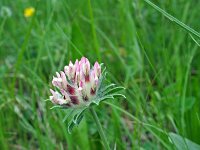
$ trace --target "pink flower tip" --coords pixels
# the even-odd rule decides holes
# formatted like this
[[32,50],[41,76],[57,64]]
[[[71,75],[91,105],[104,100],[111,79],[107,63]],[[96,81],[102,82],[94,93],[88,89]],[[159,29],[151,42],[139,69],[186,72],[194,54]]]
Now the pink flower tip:
[[62,70],[60,73],[56,72],[57,77],[53,77],[52,84],[58,88],[59,92],[56,92],[51,89],[50,90],[52,94],[51,99],[53,103],[60,105],[64,105],[73,106],[85,103],[87,98],[87,101],[93,99],[96,93],[96,91],[99,81],[98,83],[101,73],[101,67],[97,61],[91,69],[89,60],[85,57],[82,57],[80,61],[76,60],[74,64],[70,61],[68,65],[64,67],[64,73]]

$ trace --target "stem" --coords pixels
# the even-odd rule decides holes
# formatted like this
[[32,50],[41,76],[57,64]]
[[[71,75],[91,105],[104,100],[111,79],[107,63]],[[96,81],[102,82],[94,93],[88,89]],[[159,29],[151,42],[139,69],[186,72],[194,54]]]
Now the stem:
[[91,106],[90,111],[97,126],[98,130],[99,133],[103,142],[104,146],[106,149],[106,150],[110,150],[110,148],[105,135],[103,131],[103,129],[101,125],[97,115],[94,109],[93,109]]

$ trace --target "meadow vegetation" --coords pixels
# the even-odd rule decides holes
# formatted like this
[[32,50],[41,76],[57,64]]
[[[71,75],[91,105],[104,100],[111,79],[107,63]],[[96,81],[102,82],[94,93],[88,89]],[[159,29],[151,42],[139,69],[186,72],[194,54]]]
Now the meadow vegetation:
[[[140,149],[154,150],[159,149],[198,150],[200,143],[200,66],[199,59],[200,55],[199,42],[200,34],[196,31],[200,31],[200,0],[175,0],[161,1],[151,0],[156,6],[146,0],[62,0],[36,0],[32,1],[24,0],[0,0],[0,128],[0,150],[15,149],[23,150],[28,149],[55,150],[53,149],[86,150],[104,149],[95,124],[89,111],[86,114],[80,125],[74,128],[70,135],[67,131],[67,122],[62,122],[68,110],[51,110],[52,103],[44,101],[49,98],[52,78],[56,71],[62,70],[69,61],[85,56],[93,63],[97,60],[106,66],[108,73],[108,80],[126,88],[124,92],[125,98],[105,101],[95,108],[98,115],[111,148],[120,150],[127,149],[135,150]],[[24,10],[29,7],[34,7],[33,15],[24,16]]]

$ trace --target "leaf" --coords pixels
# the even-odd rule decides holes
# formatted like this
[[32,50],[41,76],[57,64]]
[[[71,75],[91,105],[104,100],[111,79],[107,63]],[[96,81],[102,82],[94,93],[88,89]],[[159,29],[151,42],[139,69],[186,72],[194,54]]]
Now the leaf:
[[[70,122],[68,124],[68,131],[71,135],[71,132],[74,127],[74,126],[78,126],[83,118],[85,110],[87,109],[85,108],[82,109],[74,115]],[[70,116],[72,114],[71,112]]]
[[51,110],[56,108],[61,109],[65,109],[66,107],[60,105],[56,105],[54,106],[53,106],[50,108]]
[[150,1],[148,0],[143,0],[156,10],[162,14],[171,21],[174,22],[182,28],[186,30],[187,32],[192,34],[198,37],[199,39],[200,37],[200,33],[195,30],[182,22],[176,18],[169,14],[159,7]]
[[76,121],[76,124],[79,125],[84,116],[82,113],[81,115],[79,115]]
[[126,99],[126,96],[122,94],[115,94],[115,93],[111,95],[114,97],[122,97]]
[[107,95],[108,94],[115,93],[121,90],[124,90],[125,88],[121,86],[117,87],[115,87],[107,90],[107,92],[106,90],[104,94]]
[[63,119],[62,121],[64,122],[73,114],[74,110],[75,109],[72,110],[68,113],[67,114]]
[[46,102],[48,101],[52,102],[50,101],[52,100],[48,99],[43,100]]
[[72,121],[70,121],[68,125],[68,132],[70,135],[73,128],[75,125],[76,124]]
[[77,123],[77,126],[80,122],[80,118],[84,117],[83,116],[84,111],[85,113],[86,108],[83,108],[76,116],[75,118],[74,116],[74,121],[76,125]]
[[186,111],[190,110],[195,103],[196,100],[195,97],[187,97],[185,100],[185,111]]
[[111,84],[106,86],[100,91],[103,92],[110,88],[115,86],[115,84]]
[[95,100],[92,101],[92,103],[96,103],[94,104],[99,105],[100,102],[108,99],[113,99],[115,98],[111,95],[107,95],[105,96],[104,96]]
[[169,133],[170,138],[177,149],[178,150],[200,150],[200,145],[197,144],[191,141],[190,140],[179,135],[171,132],[172,133]]

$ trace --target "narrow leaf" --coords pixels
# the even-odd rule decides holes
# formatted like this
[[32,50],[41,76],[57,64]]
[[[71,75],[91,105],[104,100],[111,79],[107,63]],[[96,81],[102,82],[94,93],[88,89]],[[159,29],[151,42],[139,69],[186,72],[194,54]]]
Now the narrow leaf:
[[190,140],[179,135],[174,133],[169,133],[170,138],[174,144],[176,146],[177,150],[200,150],[200,145],[197,144],[191,141]]

